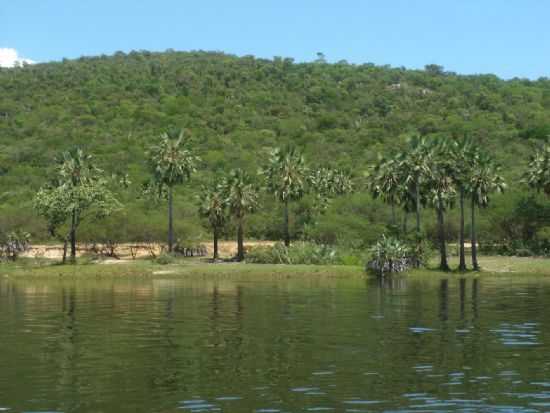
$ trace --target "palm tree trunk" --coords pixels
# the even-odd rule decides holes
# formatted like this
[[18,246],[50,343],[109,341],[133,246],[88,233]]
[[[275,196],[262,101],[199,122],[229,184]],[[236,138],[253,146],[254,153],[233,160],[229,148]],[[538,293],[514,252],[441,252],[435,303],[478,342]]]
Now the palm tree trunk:
[[76,262],[76,211],[73,210],[72,213],[71,218],[70,239],[70,249],[71,247],[70,255],[70,259],[72,263]]
[[174,237],[173,230],[173,190],[172,186],[169,187],[168,200],[168,249],[169,253],[173,253],[173,235]]
[[446,243],[445,237],[444,218],[444,208],[443,203],[440,197],[438,197],[437,215],[439,238],[440,260],[440,264],[439,268],[443,271],[449,271],[449,268],[447,260]]
[[477,258],[477,239],[475,225],[475,200],[472,196],[471,203],[471,247],[472,265],[474,270],[477,271],[480,269]]
[[288,199],[285,199],[284,204],[284,243],[286,247],[290,247],[290,241],[289,220],[289,203]]
[[416,214],[416,229],[417,237],[421,236],[420,235],[420,191],[418,179],[415,184],[415,188]]
[[63,251],[62,260],[62,264],[64,264],[66,263],[68,238],[66,236],[63,240]]
[[461,185],[460,190],[460,221],[459,244],[459,254],[460,258],[459,265],[459,271],[466,271],[465,255],[464,242],[465,244],[464,234],[465,230],[464,217],[464,189]]
[[213,245],[214,249],[213,254],[213,260],[215,260],[219,259],[218,244],[218,228],[216,227],[214,227],[213,232]]
[[237,241],[237,261],[240,261],[239,262],[244,260],[244,251],[243,230],[243,222],[242,218],[239,218],[238,222]]

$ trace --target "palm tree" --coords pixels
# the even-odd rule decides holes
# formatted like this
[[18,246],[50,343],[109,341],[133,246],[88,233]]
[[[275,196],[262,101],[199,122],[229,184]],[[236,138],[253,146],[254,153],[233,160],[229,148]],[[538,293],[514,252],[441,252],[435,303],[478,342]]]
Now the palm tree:
[[402,183],[403,179],[402,172],[399,168],[398,162],[394,159],[389,159],[380,157],[378,163],[373,167],[373,171],[369,176],[369,180],[368,184],[371,192],[374,198],[381,197],[385,202],[391,206],[392,225],[395,226],[397,225],[395,209],[395,205],[399,203],[402,197],[401,195],[403,187]]
[[241,262],[244,258],[244,243],[243,239],[244,229],[244,222],[246,215],[255,211],[258,205],[258,192],[251,178],[246,172],[241,169],[232,170],[224,188],[225,198],[231,214],[237,221],[237,245],[238,249],[236,259]]
[[218,242],[219,232],[225,225],[227,220],[226,201],[224,194],[224,184],[213,184],[208,187],[203,187],[199,199],[199,213],[202,217],[207,218],[212,229],[213,233],[213,245],[214,249],[213,254],[213,260],[219,259]]
[[530,187],[538,191],[541,191],[550,197],[550,136],[548,141],[541,145],[530,158],[527,169],[524,175],[523,179],[528,185]]
[[174,236],[173,225],[173,190],[176,185],[180,184],[189,179],[191,174],[196,171],[196,166],[199,160],[190,150],[185,147],[186,143],[183,130],[181,130],[178,136],[174,136],[167,133],[162,133],[158,143],[152,147],[149,152],[149,163],[153,179],[153,183],[161,195],[164,188],[168,188],[168,247],[169,253],[173,251]]
[[72,150],[64,152],[59,160],[58,170],[60,178],[59,183],[66,186],[66,193],[70,193],[72,198],[70,203],[71,213],[71,218],[69,235],[70,247],[70,258],[71,262],[76,262],[76,232],[81,219],[78,198],[80,188],[88,183],[97,179],[97,175],[102,172],[92,164],[92,155],[86,154],[80,147]]
[[285,150],[277,149],[272,152],[268,167],[262,172],[265,176],[268,190],[272,192],[283,205],[284,211],[284,243],[287,248],[290,244],[289,217],[289,202],[301,199],[305,193],[308,174],[308,170],[303,157],[294,147],[289,147]]
[[468,184],[467,190],[471,198],[471,239],[472,249],[471,253],[473,270],[479,271],[479,265],[477,259],[477,240],[475,224],[475,211],[476,207],[481,208],[487,207],[489,203],[489,195],[494,192],[502,192],[507,188],[503,178],[499,173],[500,168],[494,162],[488,154],[482,152],[476,151],[473,161],[473,167]]
[[465,226],[464,222],[465,212],[464,204],[466,192],[466,187],[468,183],[472,170],[473,154],[475,149],[468,137],[463,139],[453,141],[450,147],[451,149],[450,154],[453,164],[453,180],[459,194],[460,221],[459,230],[459,271],[466,271],[465,250]]
[[424,138],[414,136],[408,140],[408,147],[406,152],[399,154],[396,159],[398,166],[403,172],[403,183],[408,189],[414,199],[416,218],[416,229],[417,237],[420,237],[421,229],[421,224],[420,219],[422,196],[421,189],[422,185],[426,179],[430,172],[429,168],[430,160],[430,146]]
[[438,232],[438,236],[440,255],[440,263],[439,268],[443,271],[450,271],[447,259],[446,242],[444,220],[444,214],[448,206],[451,205],[456,193],[453,185],[452,174],[452,170],[453,166],[449,154],[449,143],[445,140],[440,142],[433,147],[433,160],[430,167],[430,173],[429,178],[426,183],[430,202],[435,208],[437,216]]

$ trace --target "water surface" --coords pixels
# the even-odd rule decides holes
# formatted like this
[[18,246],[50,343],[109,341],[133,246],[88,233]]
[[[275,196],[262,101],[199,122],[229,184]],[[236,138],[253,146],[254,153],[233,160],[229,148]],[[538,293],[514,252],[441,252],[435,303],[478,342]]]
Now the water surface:
[[550,412],[550,279],[516,276],[472,279],[409,278],[381,284],[374,280],[349,279],[230,280],[181,279],[159,280],[131,278],[106,280],[3,279],[0,284],[0,412],[448,412]]

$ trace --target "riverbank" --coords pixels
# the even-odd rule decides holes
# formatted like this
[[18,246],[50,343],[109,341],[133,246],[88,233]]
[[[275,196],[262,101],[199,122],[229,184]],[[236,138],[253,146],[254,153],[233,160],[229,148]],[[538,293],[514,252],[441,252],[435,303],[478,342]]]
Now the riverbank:
[[[151,260],[142,259],[130,260],[116,260],[110,259],[93,261],[81,259],[74,265],[60,265],[58,261],[43,259],[39,260],[26,258],[13,263],[6,263],[0,264],[0,277],[124,277],[128,276],[168,278],[175,277],[207,277],[228,278],[237,276],[249,278],[284,278],[309,276],[336,277],[350,277],[365,276],[364,268],[358,266],[290,265],[251,264],[241,263],[210,263],[207,259],[191,258],[184,258],[176,259],[174,263],[163,265]],[[481,276],[486,274],[499,275],[550,275],[550,259],[526,257],[485,256],[480,258],[482,272],[466,272],[470,276]],[[444,273],[437,270],[434,262],[432,268],[415,270],[411,271],[408,275],[417,276],[458,276],[463,275],[455,271],[448,273]],[[457,260],[454,256],[450,262],[452,269],[457,267]]]

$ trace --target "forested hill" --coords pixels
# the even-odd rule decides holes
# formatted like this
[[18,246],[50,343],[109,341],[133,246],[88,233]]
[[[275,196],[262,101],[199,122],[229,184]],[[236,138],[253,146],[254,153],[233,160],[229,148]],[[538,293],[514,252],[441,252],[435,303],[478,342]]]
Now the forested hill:
[[[128,173],[134,190],[120,195],[127,206],[125,218],[128,222],[146,222],[150,231],[164,227],[162,205],[153,207],[135,196],[141,183],[146,179],[145,150],[161,131],[172,128],[185,127],[203,161],[202,168],[188,185],[179,188],[178,209],[181,231],[196,236],[200,229],[194,210],[193,192],[217,170],[224,171],[240,166],[255,172],[265,160],[270,149],[292,141],[302,149],[311,164],[332,165],[352,170],[359,177],[378,153],[397,148],[410,134],[462,136],[466,134],[488,147],[503,165],[509,178],[517,177],[531,150],[531,142],[550,136],[550,80],[531,81],[518,79],[504,81],[493,75],[459,76],[432,65],[423,70],[410,70],[370,64],[354,65],[343,62],[328,64],[322,59],[312,63],[294,63],[291,59],[275,58],[271,60],[232,56],[219,53],[167,51],[163,53],[135,52],[41,64],[12,69],[0,69],[0,209],[2,226],[25,225],[35,234],[44,228],[30,207],[33,194],[46,180],[54,158],[61,151],[78,145],[92,153],[102,168],[110,173]],[[354,219],[369,223],[380,206],[363,195],[353,195],[358,207],[345,214],[337,213],[338,201],[325,219]],[[251,221],[253,236],[276,236],[266,223],[279,216],[269,207]],[[300,232],[302,223],[296,222],[294,230]]]

